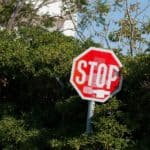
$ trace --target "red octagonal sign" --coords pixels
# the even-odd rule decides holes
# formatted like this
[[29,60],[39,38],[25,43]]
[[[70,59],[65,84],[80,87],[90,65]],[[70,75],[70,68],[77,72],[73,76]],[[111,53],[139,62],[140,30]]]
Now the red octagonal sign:
[[72,69],[70,81],[82,99],[89,100],[91,100],[99,102],[104,102],[108,100],[109,98],[115,94],[120,91],[122,82],[122,76],[120,72],[121,72],[122,64],[113,52],[114,51],[108,50],[103,50],[105,49],[91,47],[89,49],[82,53],[73,60],[73,64]]

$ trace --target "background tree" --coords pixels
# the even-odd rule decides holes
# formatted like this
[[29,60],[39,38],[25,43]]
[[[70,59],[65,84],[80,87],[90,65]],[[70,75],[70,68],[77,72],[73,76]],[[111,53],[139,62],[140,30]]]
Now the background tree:
[[123,18],[119,20],[119,30],[117,31],[115,31],[114,35],[110,35],[116,37],[121,41],[127,45],[129,45],[128,50],[129,53],[132,57],[133,55],[134,54],[144,52],[145,48],[145,46],[143,46],[147,44],[148,36],[146,39],[145,36],[144,27],[148,22],[149,17],[145,14],[149,9],[150,8],[150,4],[147,4],[143,9],[141,3],[137,1],[133,3],[131,1],[127,0],[123,0],[123,1],[118,2],[122,7],[122,8],[124,11],[124,16]]
[[65,15],[63,12],[63,16],[53,16],[46,14],[40,14],[39,11],[42,7],[46,6],[52,3],[52,1],[50,0],[36,0],[38,1],[30,0],[21,0],[23,1],[15,0],[1,0],[0,3],[0,26],[6,28],[10,30],[12,30],[18,27],[23,26],[40,26],[44,28],[53,27],[58,19],[63,20],[64,17],[65,19]]
[[79,25],[79,27],[83,33],[84,36],[90,38],[94,39],[95,41],[99,42],[103,41],[104,45],[104,47],[109,48],[116,48],[116,47],[123,50],[124,48],[128,50],[126,51],[131,55],[139,53],[144,52],[147,46],[149,37],[144,27],[148,24],[149,20],[149,16],[145,14],[147,14],[150,7],[150,3],[149,5],[148,1],[146,6],[143,6],[142,1],[141,3],[137,1],[133,2],[129,0],[117,0],[109,2],[107,1],[96,0],[91,3],[90,2],[85,5],[84,6],[81,10]]

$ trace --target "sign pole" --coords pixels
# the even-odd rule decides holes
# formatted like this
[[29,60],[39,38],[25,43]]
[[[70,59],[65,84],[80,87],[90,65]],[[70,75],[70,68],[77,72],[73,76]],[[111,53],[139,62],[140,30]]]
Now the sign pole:
[[92,118],[94,114],[95,104],[95,102],[93,101],[88,101],[88,107],[87,118],[86,129],[86,133],[89,134],[93,132],[91,121]]

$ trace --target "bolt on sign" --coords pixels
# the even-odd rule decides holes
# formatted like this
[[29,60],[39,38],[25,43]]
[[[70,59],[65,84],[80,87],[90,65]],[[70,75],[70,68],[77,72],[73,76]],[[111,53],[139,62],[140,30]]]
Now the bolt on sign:
[[113,51],[104,49],[91,47],[89,49],[82,53],[73,60],[73,64],[72,68],[70,81],[73,86],[76,90],[82,99],[100,102],[105,102],[111,97],[121,90],[122,81],[122,77],[121,72],[122,64],[114,53]]

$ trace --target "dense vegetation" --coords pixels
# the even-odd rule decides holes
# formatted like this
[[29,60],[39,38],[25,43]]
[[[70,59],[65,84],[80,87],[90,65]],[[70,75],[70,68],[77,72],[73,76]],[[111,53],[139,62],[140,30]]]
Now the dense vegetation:
[[150,96],[150,72],[149,68],[150,64],[150,54],[142,54],[134,57],[124,56],[118,51],[115,52],[121,60],[124,66],[123,71],[124,80],[122,90],[118,95],[102,105],[102,104],[97,103],[95,113],[93,120],[93,125],[94,131],[92,135],[86,135],[85,132],[87,102],[80,99],[69,83],[70,72],[72,59],[88,47],[95,44],[89,41],[85,44],[70,37],[66,37],[58,32],[50,33],[38,27],[28,28],[23,27],[19,29],[17,33],[4,30],[0,32],[0,103],[0,147],[3,149],[19,150],[28,149],[79,149],[88,149],[121,150],[125,149],[146,150],[150,149],[149,141],[150,137],[150,117],[149,113],[150,103],[149,104]]
[[[80,28],[76,29],[79,36],[80,40],[64,36],[59,31],[52,32],[48,32],[46,27],[52,26],[56,18],[37,15],[38,10],[43,6],[47,5],[49,1],[43,0],[38,9],[33,9],[33,3],[28,3],[24,0],[20,1],[16,0],[0,0],[0,26],[2,27],[0,31],[0,149],[5,150],[150,150],[150,116],[149,112],[150,106],[150,53],[149,55],[150,44],[148,39],[150,31],[150,22],[144,13],[149,6],[142,8],[138,1],[120,0],[115,0],[110,4],[102,0],[93,1],[92,5],[88,5],[85,0],[62,0],[67,9],[64,8],[64,15],[71,17],[71,13],[77,10],[82,13],[81,17]],[[69,83],[72,61],[73,58],[91,46],[112,48],[123,64],[123,86],[121,92],[104,104],[96,103],[96,107],[94,115],[92,119],[93,133],[88,135],[85,132],[87,108],[87,101],[82,100]],[[114,21],[112,13],[124,13],[122,18]],[[91,26],[92,32],[88,39],[85,38],[83,33]],[[94,43],[91,39],[97,39],[102,43],[98,44]],[[126,55],[121,54],[124,49],[128,49]],[[58,16],[62,19],[66,16]],[[112,18],[108,17],[110,13]],[[96,30],[92,29],[96,26]],[[113,30],[112,26],[116,27]]]

